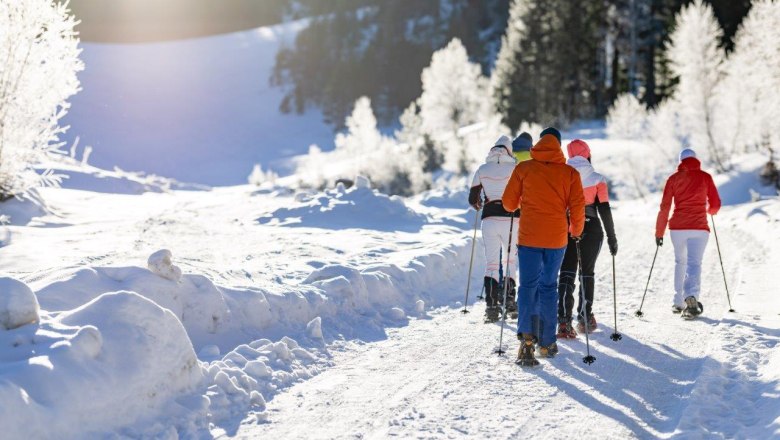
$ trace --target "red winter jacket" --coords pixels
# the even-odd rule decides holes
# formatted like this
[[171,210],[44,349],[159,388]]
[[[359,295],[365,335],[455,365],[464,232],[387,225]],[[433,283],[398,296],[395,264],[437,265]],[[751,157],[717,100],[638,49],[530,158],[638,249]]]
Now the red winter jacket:
[[[656,225],[656,237],[663,237],[668,222],[670,230],[709,230],[707,214],[716,214],[721,206],[721,201],[716,187],[711,176],[707,173],[701,170],[701,163],[693,157],[682,160],[676,173],[669,177],[665,185]],[[669,221],[669,212],[674,200],[674,213]]]

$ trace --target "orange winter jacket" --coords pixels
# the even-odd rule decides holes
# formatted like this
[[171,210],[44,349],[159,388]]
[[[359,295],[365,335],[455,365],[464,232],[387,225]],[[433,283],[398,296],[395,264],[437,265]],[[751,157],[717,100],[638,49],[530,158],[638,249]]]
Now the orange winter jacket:
[[573,236],[581,236],[584,225],[584,212],[585,202],[580,175],[573,167],[567,165],[558,140],[554,135],[544,135],[531,150],[531,160],[519,163],[515,168],[503,194],[502,201],[504,208],[510,212],[520,208],[521,210],[518,244],[523,246],[555,249],[565,247],[568,242],[567,230]]

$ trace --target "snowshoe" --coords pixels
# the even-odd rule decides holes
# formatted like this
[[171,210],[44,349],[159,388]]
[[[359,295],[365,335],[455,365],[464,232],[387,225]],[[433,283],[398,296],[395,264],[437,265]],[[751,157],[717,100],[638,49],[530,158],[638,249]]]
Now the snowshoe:
[[498,321],[499,319],[500,312],[499,307],[486,307],[484,318],[484,323],[488,324],[489,323],[494,323]]
[[521,338],[520,334],[517,339],[521,339],[521,344],[518,351],[518,356],[515,362],[518,366],[531,367],[539,365],[539,361],[536,359],[534,354],[535,350],[535,345],[534,340],[532,336],[526,336]]
[[685,299],[686,304],[686,308],[681,312],[681,317],[688,320],[694,319],[698,316],[703,312],[703,305],[699,302],[698,302],[694,296],[690,296]]
[[558,354],[558,349],[557,344],[554,342],[547,346],[540,346],[539,349],[539,353],[540,357],[549,358],[551,358],[556,357],[554,356]]
[[577,333],[574,329],[570,320],[559,324],[557,338],[562,339],[574,339],[577,337]]
[[681,314],[684,308],[685,307],[680,307],[676,305],[673,304],[672,307],[672,313],[677,314]]
[[578,320],[577,329],[578,333],[586,333],[590,334],[594,332],[598,327],[598,325],[593,315],[590,315],[588,319],[588,325],[586,329],[585,320]]

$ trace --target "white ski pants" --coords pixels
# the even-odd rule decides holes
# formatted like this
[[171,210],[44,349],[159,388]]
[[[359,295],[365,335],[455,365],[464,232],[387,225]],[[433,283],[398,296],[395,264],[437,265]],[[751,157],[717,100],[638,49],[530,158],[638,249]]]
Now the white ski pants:
[[[510,217],[489,217],[482,220],[482,234],[485,251],[486,263],[485,277],[491,277],[500,282],[499,275],[499,266],[503,264],[503,272],[516,281],[517,281],[516,273],[517,267],[517,244],[519,224],[519,220],[515,217],[512,232],[511,244],[509,240]],[[507,246],[510,250],[510,254],[508,266],[506,260]],[[503,261],[499,261],[502,256]]]
[[698,299],[700,294],[701,272],[702,260],[709,236],[709,232],[705,230],[671,230],[670,233],[675,255],[675,270],[674,285],[675,291],[674,304],[679,307],[685,307],[685,299],[689,296],[693,296]]

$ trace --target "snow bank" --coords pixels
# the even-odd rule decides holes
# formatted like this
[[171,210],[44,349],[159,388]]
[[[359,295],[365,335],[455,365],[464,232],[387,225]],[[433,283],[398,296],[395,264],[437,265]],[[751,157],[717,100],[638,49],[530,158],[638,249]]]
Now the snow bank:
[[[104,267],[81,269],[69,275],[63,280],[49,285],[38,291],[38,297],[43,309],[49,311],[66,311],[80,306],[107,292],[125,290],[134,292],[173,312],[181,321],[194,345],[198,347],[215,343],[223,347],[220,335],[235,329],[228,325],[230,318],[230,311],[223,293],[207,278],[199,275],[185,275],[177,282],[160,276],[146,269],[137,267]],[[258,294],[255,299],[262,306],[263,298],[262,294]]]
[[466,209],[468,206],[468,192],[463,189],[441,188],[427,191],[416,197],[416,200],[422,205],[430,207],[457,209]]
[[418,232],[427,220],[427,217],[408,208],[402,198],[382,194],[363,185],[350,188],[346,190],[341,187],[325,191],[309,200],[305,198],[296,199],[292,207],[279,209],[258,219],[259,223],[286,226],[314,227],[328,229],[359,228],[377,230]]
[[777,190],[772,186],[765,186],[761,184],[758,174],[767,161],[766,154],[753,153],[734,159],[734,169],[725,174],[715,175],[714,179],[719,191],[723,205],[733,205],[750,202],[755,198],[761,196],[766,197],[777,196]]
[[14,329],[30,323],[37,323],[39,320],[39,307],[37,299],[35,295],[27,285],[15,279],[4,277],[0,279],[0,330],[4,329],[7,330]]
[[[246,414],[247,408],[262,413],[268,400],[282,388],[286,387],[297,381],[309,378],[318,373],[322,367],[321,363],[317,363],[318,353],[302,349],[296,341],[287,336],[276,343],[266,339],[261,339],[248,344],[242,344],[227,354],[220,360],[212,362],[204,370],[210,382],[207,395],[211,403],[210,411],[217,422]],[[262,421],[264,414],[257,417]]]
[[30,199],[22,200],[14,198],[0,202],[0,225],[4,224],[8,224],[16,226],[21,226],[28,225],[34,219],[38,217],[42,217],[47,214],[45,208],[35,201]]
[[[5,438],[77,438],[94,437],[109,432],[131,437],[176,436],[195,437],[206,432],[205,420],[208,401],[202,397],[204,376],[187,335],[179,320],[169,311],[132,292],[105,293],[77,309],[62,314],[54,319],[44,319],[38,326],[27,326],[0,333],[0,423]],[[152,420],[168,420],[165,424],[144,422]]]

